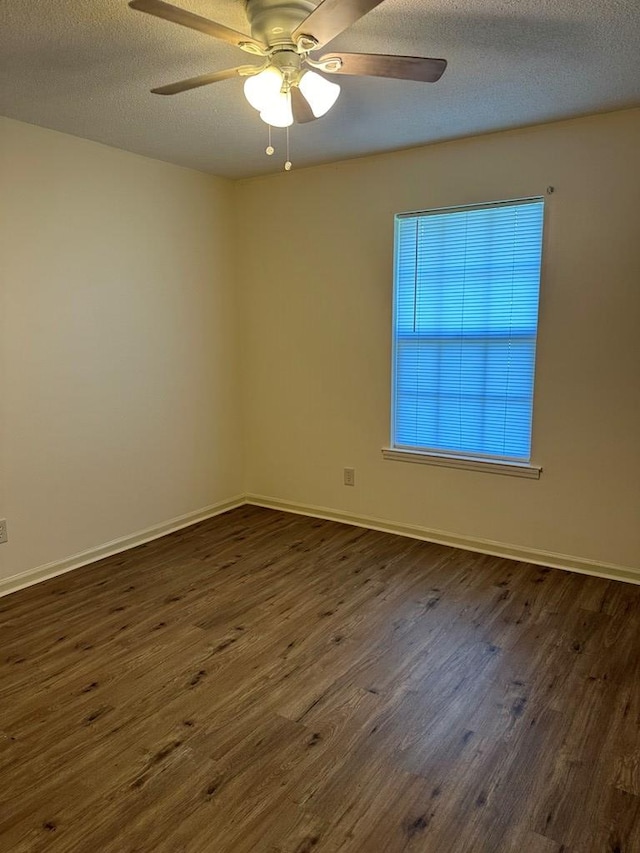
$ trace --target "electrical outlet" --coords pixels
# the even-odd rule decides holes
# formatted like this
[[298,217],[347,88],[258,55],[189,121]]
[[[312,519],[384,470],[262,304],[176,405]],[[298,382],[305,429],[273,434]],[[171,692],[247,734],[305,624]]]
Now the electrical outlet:
[[344,468],[344,485],[349,486],[355,486],[355,468]]
[[0,544],[8,542],[7,525],[6,519],[0,519]]

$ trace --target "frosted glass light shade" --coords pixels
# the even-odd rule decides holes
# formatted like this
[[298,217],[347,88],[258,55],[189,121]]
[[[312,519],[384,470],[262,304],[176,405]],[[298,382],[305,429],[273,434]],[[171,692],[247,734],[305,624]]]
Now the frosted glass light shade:
[[261,110],[260,115],[261,119],[266,123],[275,127],[287,127],[292,125],[294,121],[291,104],[291,96],[289,92],[285,93],[279,92],[276,97],[272,98],[267,106]]
[[270,66],[265,69],[256,75],[247,77],[244,83],[244,91],[246,99],[253,108],[259,111],[263,111],[276,101],[281,91],[283,79],[279,70],[273,66]]
[[300,90],[305,98],[308,102],[315,117],[320,117],[327,113],[335,103],[340,93],[340,88],[339,84],[329,81],[320,75],[312,71],[305,71],[298,84]]

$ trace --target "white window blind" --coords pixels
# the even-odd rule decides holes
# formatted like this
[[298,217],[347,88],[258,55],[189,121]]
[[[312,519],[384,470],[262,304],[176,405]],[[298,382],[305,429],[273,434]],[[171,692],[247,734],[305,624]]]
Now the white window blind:
[[531,429],[543,220],[543,199],[537,198],[396,216],[395,257],[393,444],[395,448],[522,462],[530,461]]

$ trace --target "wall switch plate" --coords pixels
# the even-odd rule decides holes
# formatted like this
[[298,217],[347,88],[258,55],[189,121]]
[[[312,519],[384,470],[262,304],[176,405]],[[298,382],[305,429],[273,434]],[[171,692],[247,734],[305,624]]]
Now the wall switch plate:
[[0,544],[8,542],[7,525],[6,519],[0,519]]
[[344,485],[349,486],[355,486],[355,468],[344,468]]

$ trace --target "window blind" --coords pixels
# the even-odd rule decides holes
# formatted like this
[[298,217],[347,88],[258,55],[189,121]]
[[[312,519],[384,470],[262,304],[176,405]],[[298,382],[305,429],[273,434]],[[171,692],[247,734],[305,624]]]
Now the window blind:
[[500,203],[396,216],[395,251],[393,445],[399,448],[529,462],[544,202],[539,198]]

